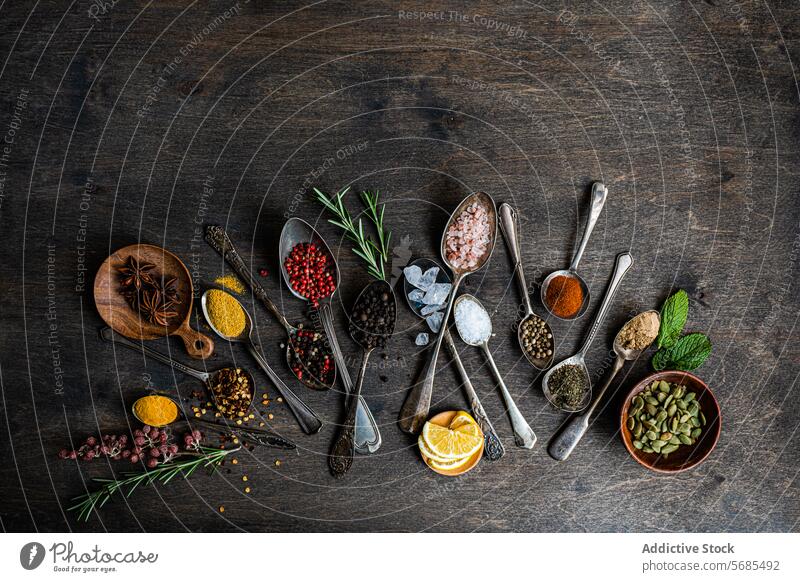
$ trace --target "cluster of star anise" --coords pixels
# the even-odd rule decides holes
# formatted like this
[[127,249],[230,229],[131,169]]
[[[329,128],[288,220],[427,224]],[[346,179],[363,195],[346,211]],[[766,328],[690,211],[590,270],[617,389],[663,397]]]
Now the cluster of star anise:
[[174,308],[182,302],[177,290],[177,278],[171,278],[166,280],[154,273],[155,265],[146,261],[139,261],[132,254],[118,270],[120,274],[121,293],[131,307],[149,322],[161,326],[168,326],[172,318],[179,314]]

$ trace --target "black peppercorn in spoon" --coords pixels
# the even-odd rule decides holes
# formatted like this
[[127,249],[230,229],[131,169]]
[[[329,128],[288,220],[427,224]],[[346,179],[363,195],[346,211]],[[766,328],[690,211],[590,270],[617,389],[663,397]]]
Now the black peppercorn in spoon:
[[349,323],[349,331],[352,338],[362,349],[362,362],[353,392],[349,398],[345,419],[333,444],[328,458],[330,470],[335,477],[342,477],[352,466],[355,448],[355,427],[357,406],[361,393],[370,354],[377,347],[383,348],[393,333],[396,319],[396,299],[391,286],[382,279],[371,283],[361,291],[354,305]]

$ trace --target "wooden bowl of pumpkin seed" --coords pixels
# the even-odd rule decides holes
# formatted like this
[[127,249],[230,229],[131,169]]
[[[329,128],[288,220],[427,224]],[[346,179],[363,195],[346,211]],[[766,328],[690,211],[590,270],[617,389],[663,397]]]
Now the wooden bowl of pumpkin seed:
[[633,387],[624,400],[621,411],[621,433],[626,449],[637,462],[650,470],[663,473],[676,473],[692,469],[704,461],[718,444],[721,428],[721,415],[718,402],[705,382],[693,374],[681,371],[663,371],[648,376]]

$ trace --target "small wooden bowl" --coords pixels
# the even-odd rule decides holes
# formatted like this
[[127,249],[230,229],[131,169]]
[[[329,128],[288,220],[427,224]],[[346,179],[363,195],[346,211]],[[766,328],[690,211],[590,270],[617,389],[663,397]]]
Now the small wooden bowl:
[[[707,384],[695,375],[688,372],[676,371],[663,371],[648,376],[633,387],[626,397],[621,408],[620,422],[622,439],[627,450],[638,463],[655,472],[674,474],[694,468],[704,461],[717,445],[721,430],[721,414],[719,404]],[[626,423],[632,399],[655,381],[662,381],[685,386],[687,390],[696,393],[696,399],[707,421],[697,443],[693,445],[682,445],[666,459],[655,453],[646,453],[632,446],[634,438]]]
[[[94,285],[94,297],[97,310],[104,321],[115,331],[130,339],[149,340],[169,335],[176,335],[182,338],[188,354],[193,358],[205,359],[213,353],[214,343],[208,336],[190,327],[189,323],[191,315],[193,298],[193,284],[189,271],[179,258],[163,248],[146,244],[136,244],[119,249],[105,260],[97,272]],[[120,294],[118,269],[133,254],[138,260],[153,263],[158,274],[167,278],[176,277],[178,294],[184,299],[176,308],[178,314],[167,327],[156,325],[145,320],[129,306],[124,297]]]
[[[427,466],[436,473],[446,476],[458,476],[467,472],[476,466],[479,462],[482,456],[484,448],[484,441],[482,440],[480,447],[470,458],[464,465],[455,469],[447,470],[438,469],[434,467],[429,463],[429,459],[420,451],[420,453]],[[445,427],[449,427],[452,420],[459,411],[446,411],[437,414],[430,418],[428,422]]]

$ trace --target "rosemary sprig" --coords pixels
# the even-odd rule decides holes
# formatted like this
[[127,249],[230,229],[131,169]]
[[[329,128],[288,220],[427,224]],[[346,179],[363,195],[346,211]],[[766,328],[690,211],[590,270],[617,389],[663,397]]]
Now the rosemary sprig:
[[187,478],[199,468],[208,468],[213,472],[226,456],[239,450],[240,446],[233,449],[220,449],[205,447],[200,447],[197,453],[185,452],[180,457],[190,457],[164,463],[153,469],[135,473],[131,472],[124,473],[124,479],[93,479],[98,483],[102,483],[101,487],[96,491],[79,496],[72,499],[76,503],[68,508],[68,511],[77,511],[79,520],[87,521],[95,508],[103,507],[114,494],[122,493],[128,498],[140,484],[149,485],[157,481],[166,484],[178,475]]
[[366,208],[367,217],[376,229],[378,237],[377,244],[370,236],[365,234],[363,224],[360,218],[355,223],[344,204],[344,198],[350,187],[330,197],[316,188],[314,190],[317,200],[327,209],[337,217],[328,221],[341,228],[349,239],[354,242],[356,246],[352,248],[353,252],[367,263],[367,270],[370,275],[381,280],[386,280],[385,265],[389,258],[389,245],[391,238],[391,232],[387,233],[383,223],[385,204],[379,207],[379,192],[364,191],[360,195],[361,199]]

